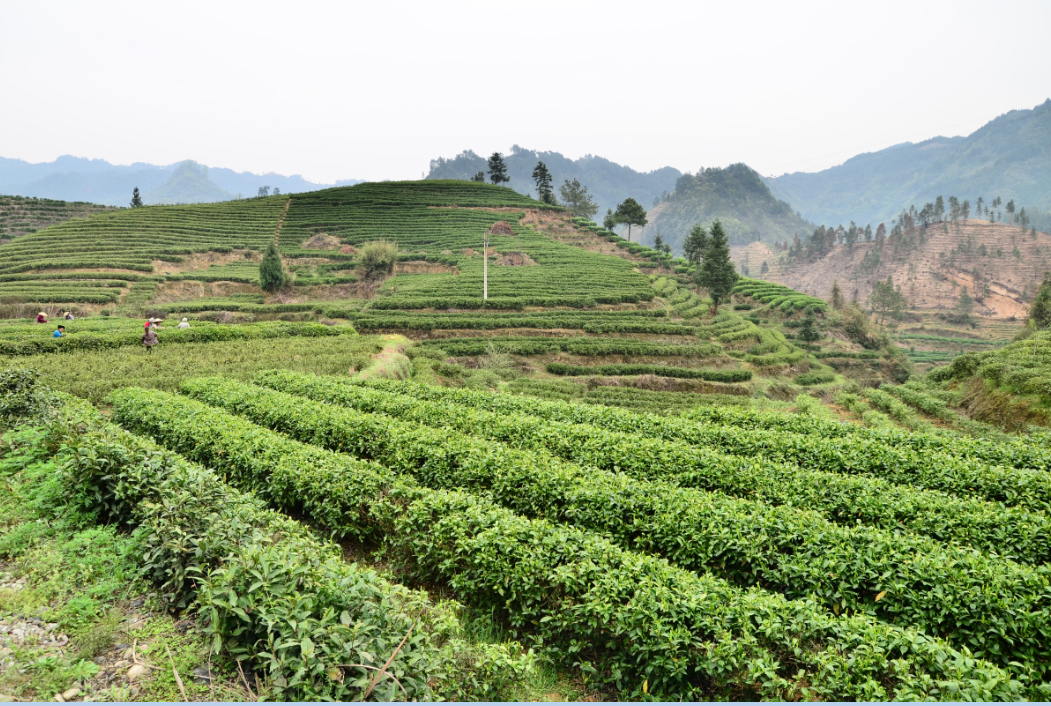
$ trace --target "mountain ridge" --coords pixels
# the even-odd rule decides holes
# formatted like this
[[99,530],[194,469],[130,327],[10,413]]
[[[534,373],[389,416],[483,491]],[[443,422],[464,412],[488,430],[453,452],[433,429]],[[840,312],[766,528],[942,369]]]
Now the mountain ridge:
[[[504,158],[511,181],[506,184],[515,191],[537,198],[532,173],[538,162],[543,161],[551,173],[556,196],[565,179],[577,179],[587,188],[600,208],[596,217],[600,220],[607,208],[614,208],[626,198],[631,197],[647,206],[674,188],[675,181],[683,174],[679,170],[669,166],[648,172],[640,172],[602,157],[589,154],[575,160],[553,151],[544,152],[523,148],[516,144]],[[468,180],[480,171],[485,172],[488,180],[487,159],[468,149],[451,159],[439,158],[431,160],[426,180],[445,179]]]
[[[116,165],[105,160],[62,155],[52,162],[31,163],[24,160],[0,157],[0,193],[20,196],[44,198],[74,202],[83,201],[99,204],[126,206],[130,200],[132,191],[137,186],[144,195],[159,188],[189,159],[162,166],[138,161],[130,165]],[[354,179],[340,180],[333,184],[319,184],[308,181],[299,174],[287,176],[273,173],[257,174],[250,172],[237,172],[229,168],[208,166],[208,175],[217,187],[231,194],[230,198],[255,196],[260,186],[278,187],[283,193],[297,193],[360,183],[365,180]]]
[[1041,226],[1051,205],[1051,98],[1031,109],[1010,111],[990,121],[968,136],[936,137],[917,143],[902,143],[882,150],[855,155],[841,164],[819,172],[808,173],[800,172],[764,179],[774,195],[793,204],[805,218],[816,223],[835,225],[853,220],[859,223],[890,222],[905,204],[933,202],[938,195],[974,200],[980,195],[988,201],[999,195],[1005,201],[1013,200],[1037,213]]

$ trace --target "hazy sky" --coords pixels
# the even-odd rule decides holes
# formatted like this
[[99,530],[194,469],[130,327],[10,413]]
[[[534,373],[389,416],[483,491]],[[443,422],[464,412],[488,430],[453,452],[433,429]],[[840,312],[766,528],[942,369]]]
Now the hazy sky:
[[125,164],[137,161],[165,164],[186,158],[239,170],[301,174],[310,180],[419,178],[431,159],[471,149],[484,154],[518,145],[578,157],[591,152],[644,171],[670,165],[685,171],[743,161],[766,175],[823,169],[860,152],[938,135],[966,134],[1008,109],[1030,108],[1051,96],[1051,54],[1046,47],[1051,1],[851,3],[781,2],[361,2],[6,2],[0,13],[0,66],[6,79],[0,105],[0,156],[47,162],[64,153]]

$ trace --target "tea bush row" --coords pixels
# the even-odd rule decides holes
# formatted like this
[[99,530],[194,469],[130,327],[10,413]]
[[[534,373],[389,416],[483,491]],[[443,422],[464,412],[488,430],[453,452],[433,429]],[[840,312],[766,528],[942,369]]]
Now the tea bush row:
[[294,510],[339,535],[381,535],[393,556],[420,581],[439,581],[561,656],[570,654],[593,683],[615,689],[625,698],[694,699],[744,693],[770,697],[897,698],[1019,698],[1023,687],[996,667],[957,652],[943,642],[916,631],[889,626],[860,615],[834,618],[809,601],[792,601],[754,589],[741,589],[715,577],[687,572],[654,557],[624,550],[596,534],[518,516],[484,498],[458,492],[429,490],[373,464],[296,442],[204,405],[168,398],[160,405],[154,391],[127,389],[112,396],[117,419],[223,472],[237,485],[251,488],[275,506]]
[[[503,645],[469,645],[460,638],[462,631],[452,605],[432,603],[424,592],[393,585],[375,572],[344,561],[339,548],[319,540],[298,523],[265,508],[261,502],[224,484],[215,474],[105,422],[92,407],[74,398],[68,398],[60,415],[67,458],[64,469],[72,493],[102,520],[138,529],[145,545],[144,570],[160,587],[163,601],[175,608],[191,606],[207,619],[205,631],[213,651],[244,662],[245,671],[265,674],[278,700],[359,700],[378,669],[391,657],[390,671],[406,691],[389,679],[378,682],[374,699],[499,698],[529,669],[529,660]],[[347,666],[348,659],[374,667],[370,670]],[[413,638],[395,650],[410,631]]]
[[[615,408],[557,402],[475,391],[432,387],[397,381],[348,379],[327,381],[326,389],[339,390],[365,387],[407,395],[420,400],[450,402],[493,412],[524,415],[535,419],[534,423],[558,423],[559,434],[585,438],[590,426],[607,433],[597,433],[589,447],[587,464],[628,469],[641,462],[639,473],[657,472],[662,455],[676,450],[683,459],[667,466],[669,474],[682,473],[682,463],[694,469],[697,481],[733,494],[760,493],[759,487],[772,482],[775,489],[784,481],[795,485],[788,491],[773,490],[767,501],[778,503],[821,503],[830,516],[870,521],[892,527],[900,523],[949,542],[954,532],[982,546],[997,547],[1011,556],[1029,555],[1025,545],[1034,541],[1044,546],[1035,555],[1046,556],[1046,544],[1027,529],[998,528],[993,511],[1004,511],[999,505],[970,498],[969,486],[961,486],[971,468],[976,482],[990,488],[989,495],[1011,492],[997,489],[1013,483],[1021,506],[1039,505],[1040,484],[1048,482],[1046,472],[975,465],[959,467],[958,459],[929,452],[915,454],[932,461],[925,473],[932,479],[931,485],[957,485],[961,498],[899,484],[888,474],[845,474],[816,463],[812,466],[781,463],[789,450],[827,445],[849,457],[868,447],[855,438],[823,440],[820,436],[776,431],[742,429],[726,425],[700,424],[690,418],[696,411],[681,419],[641,414]],[[633,462],[630,453],[601,460],[610,431],[621,435],[625,449],[652,445],[652,456]],[[1015,508],[1007,511],[1023,525],[1043,526],[1042,514]],[[748,414],[748,410],[719,409],[724,415]],[[564,453],[584,453],[569,446]],[[734,445],[743,448],[743,453],[733,454]],[[704,480],[709,466],[713,480]],[[980,529],[964,529],[974,522]],[[1036,487],[1027,490],[1026,479]],[[806,491],[808,484],[820,490]],[[856,506],[852,498],[861,492]]]

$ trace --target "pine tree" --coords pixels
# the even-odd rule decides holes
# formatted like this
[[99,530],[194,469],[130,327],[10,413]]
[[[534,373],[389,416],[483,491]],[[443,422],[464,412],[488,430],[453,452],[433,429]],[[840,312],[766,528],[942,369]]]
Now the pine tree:
[[1051,325],[1051,272],[1045,272],[1043,282],[1037,295],[1030,307],[1027,324],[1037,331],[1047,330]]
[[611,208],[607,208],[607,213],[603,219],[603,227],[608,231],[613,232],[617,224],[616,218]]
[[575,177],[572,181],[566,180],[560,188],[560,193],[563,205],[572,211],[575,216],[590,219],[594,217],[598,210],[598,206],[594,201],[586,188]]
[[1014,201],[1013,200],[1009,200],[1005,207],[1010,219],[1012,222],[1016,222],[1014,216],[1016,208]]
[[488,166],[491,183],[497,185],[501,183],[510,181],[510,177],[507,176],[507,168],[500,152],[494,152],[488,160]]
[[730,258],[730,251],[727,237],[720,221],[716,219],[711,228],[708,243],[703,262],[695,274],[695,281],[698,286],[706,289],[713,302],[712,315],[717,314],[719,303],[728,300],[732,290],[738,279],[738,275]]
[[761,265],[760,272],[760,276],[764,276],[768,273],[770,269],[768,265],[767,261],[764,260]]
[[133,190],[133,193],[130,205],[133,208],[138,207],[142,207],[143,203],[140,194],[139,189],[136,185]]
[[624,224],[628,226],[628,240],[631,241],[631,229],[633,226],[644,227],[648,222],[646,216],[646,212],[643,208],[634,198],[628,197],[618,206],[614,215],[618,223]]
[[816,320],[813,309],[807,306],[806,314],[798,335],[799,340],[803,341],[809,349],[811,344],[821,339],[821,335],[816,326]]
[[842,310],[845,305],[845,301],[837,279],[833,283],[831,291],[831,304],[834,309]]
[[551,174],[543,161],[539,161],[537,165],[533,171],[532,176],[535,182],[539,200],[547,204],[555,204],[556,202],[553,195],[552,180]]
[[270,186],[262,186],[258,188],[257,195],[259,197],[264,197],[269,196],[269,192]]
[[285,280],[281,256],[275,243],[271,242],[268,247],[260,264],[259,271],[260,285],[263,290],[273,294],[284,286]]
[[476,182],[485,182],[485,171],[478,171],[471,179],[471,181]]
[[663,251],[663,247],[665,242],[662,236],[659,231],[658,231],[654,239],[653,249],[660,251]]
[[696,266],[700,266],[702,262],[708,247],[708,238],[707,231],[704,226],[697,224],[691,230],[683,246],[685,256],[687,260]]

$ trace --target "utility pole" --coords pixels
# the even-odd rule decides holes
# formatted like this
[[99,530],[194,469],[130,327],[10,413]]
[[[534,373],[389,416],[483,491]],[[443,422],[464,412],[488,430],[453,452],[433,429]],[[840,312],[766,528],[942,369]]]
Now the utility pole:
[[483,237],[483,300],[488,300],[487,287],[487,271],[488,257],[487,252],[489,245],[489,231],[487,230]]

